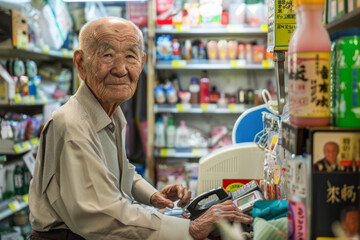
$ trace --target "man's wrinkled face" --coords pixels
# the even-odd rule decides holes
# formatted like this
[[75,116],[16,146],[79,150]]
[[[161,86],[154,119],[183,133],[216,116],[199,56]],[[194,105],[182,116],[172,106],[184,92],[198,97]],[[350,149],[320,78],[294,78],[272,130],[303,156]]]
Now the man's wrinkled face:
[[325,157],[329,163],[334,164],[336,163],[336,159],[339,152],[338,146],[336,144],[328,143],[324,148],[324,153]]
[[131,26],[126,25],[121,22],[114,21],[115,23],[109,24],[105,27],[101,24],[96,27],[94,34],[95,38],[95,42],[94,46],[90,46],[90,54],[85,53],[84,66],[86,77],[86,82],[94,94],[101,103],[109,104],[120,103],[132,97],[136,89],[139,76],[142,70],[145,59],[142,49],[141,35]]

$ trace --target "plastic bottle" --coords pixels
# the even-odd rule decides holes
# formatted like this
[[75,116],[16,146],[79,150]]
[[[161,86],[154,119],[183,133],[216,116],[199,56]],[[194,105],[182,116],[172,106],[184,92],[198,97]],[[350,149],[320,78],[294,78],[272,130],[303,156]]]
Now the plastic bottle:
[[[296,28],[292,34],[289,41],[288,48],[288,64],[289,84],[289,89],[292,88],[295,80],[294,78],[295,74],[294,73],[296,70],[296,63],[294,66],[293,55],[293,51],[294,39],[296,39],[298,34],[301,23],[301,16],[299,6],[299,0],[295,0],[294,3],[294,11],[296,18]],[[274,96],[270,93],[272,97]],[[271,82],[271,80],[267,81],[270,82]],[[268,88],[269,92],[271,91]]]
[[32,177],[30,172],[27,166],[25,165],[23,169],[23,176],[24,182],[23,189],[23,193],[26,194],[29,192],[29,188],[30,182]]
[[184,120],[183,119],[180,123],[180,126],[177,128],[176,133],[176,139],[175,143],[176,147],[189,147],[189,131]]
[[200,103],[209,103],[210,101],[210,82],[208,76],[208,74],[206,70],[205,69],[202,73],[200,80]]
[[210,95],[210,103],[217,103],[218,98],[219,100],[220,94],[217,90],[216,86],[212,86],[212,89]]
[[298,126],[327,126],[330,122],[330,54],[331,48],[329,36],[322,24],[322,12],[324,4],[324,0],[299,0],[301,19],[301,24],[295,38],[293,38],[293,61],[296,66],[296,71],[293,72],[294,84],[289,88],[290,104],[290,122]]
[[17,195],[21,195],[23,194],[24,178],[23,173],[23,169],[20,165],[16,165],[16,166],[13,173],[14,183],[14,194]]
[[199,80],[198,78],[191,78],[191,82],[189,87],[190,95],[190,103],[193,104],[199,104],[200,89]]
[[165,147],[165,128],[162,117],[159,117],[156,122],[155,127],[155,147]]
[[191,60],[192,56],[191,54],[192,52],[192,45],[190,40],[186,40],[185,42],[184,53],[184,58],[187,60]]
[[171,148],[175,147],[176,131],[176,127],[174,125],[173,117],[169,117],[168,120],[168,124],[166,128],[166,147]]

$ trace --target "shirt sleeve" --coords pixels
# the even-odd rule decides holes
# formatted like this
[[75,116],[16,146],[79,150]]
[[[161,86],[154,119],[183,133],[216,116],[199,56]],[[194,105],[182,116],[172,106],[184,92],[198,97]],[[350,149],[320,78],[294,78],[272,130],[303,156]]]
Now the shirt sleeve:
[[[167,216],[152,210],[146,209],[139,205],[130,203],[127,199],[122,196],[116,185],[117,179],[105,166],[96,147],[89,143],[84,141],[66,141],[59,159],[59,176],[52,178],[49,184],[47,193],[52,205],[56,212],[70,229],[76,233],[87,239],[119,239],[172,239],[177,240],[192,239],[189,233],[189,220]],[[149,195],[151,191],[142,194],[138,193],[143,189],[152,189],[146,187],[146,181],[136,175],[135,180],[135,186],[139,185],[139,190],[135,190],[134,194],[145,199]],[[50,193],[57,192],[58,188],[59,195]]]

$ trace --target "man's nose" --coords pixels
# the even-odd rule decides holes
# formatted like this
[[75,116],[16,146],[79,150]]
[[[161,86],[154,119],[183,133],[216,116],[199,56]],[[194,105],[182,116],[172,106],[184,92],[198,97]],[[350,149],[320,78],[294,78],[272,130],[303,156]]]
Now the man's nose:
[[111,74],[113,74],[119,77],[123,76],[127,74],[127,68],[125,63],[125,59],[122,58],[124,57],[117,57],[114,62],[114,64],[111,70]]

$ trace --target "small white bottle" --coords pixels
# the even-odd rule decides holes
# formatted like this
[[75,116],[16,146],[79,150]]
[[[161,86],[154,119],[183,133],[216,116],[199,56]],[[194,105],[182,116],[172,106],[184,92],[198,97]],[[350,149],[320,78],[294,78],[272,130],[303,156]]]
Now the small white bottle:
[[173,117],[169,117],[168,122],[168,124],[166,128],[166,147],[170,148],[174,148],[175,147],[176,131],[176,127],[174,126],[173,119],[174,121]]
[[159,117],[156,122],[155,127],[155,147],[165,147],[165,127],[163,122],[162,117]]
[[176,139],[175,143],[176,147],[189,147],[189,140],[190,134],[189,136],[189,131],[184,120],[183,119],[180,123],[180,126],[177,128],[176,133]]

